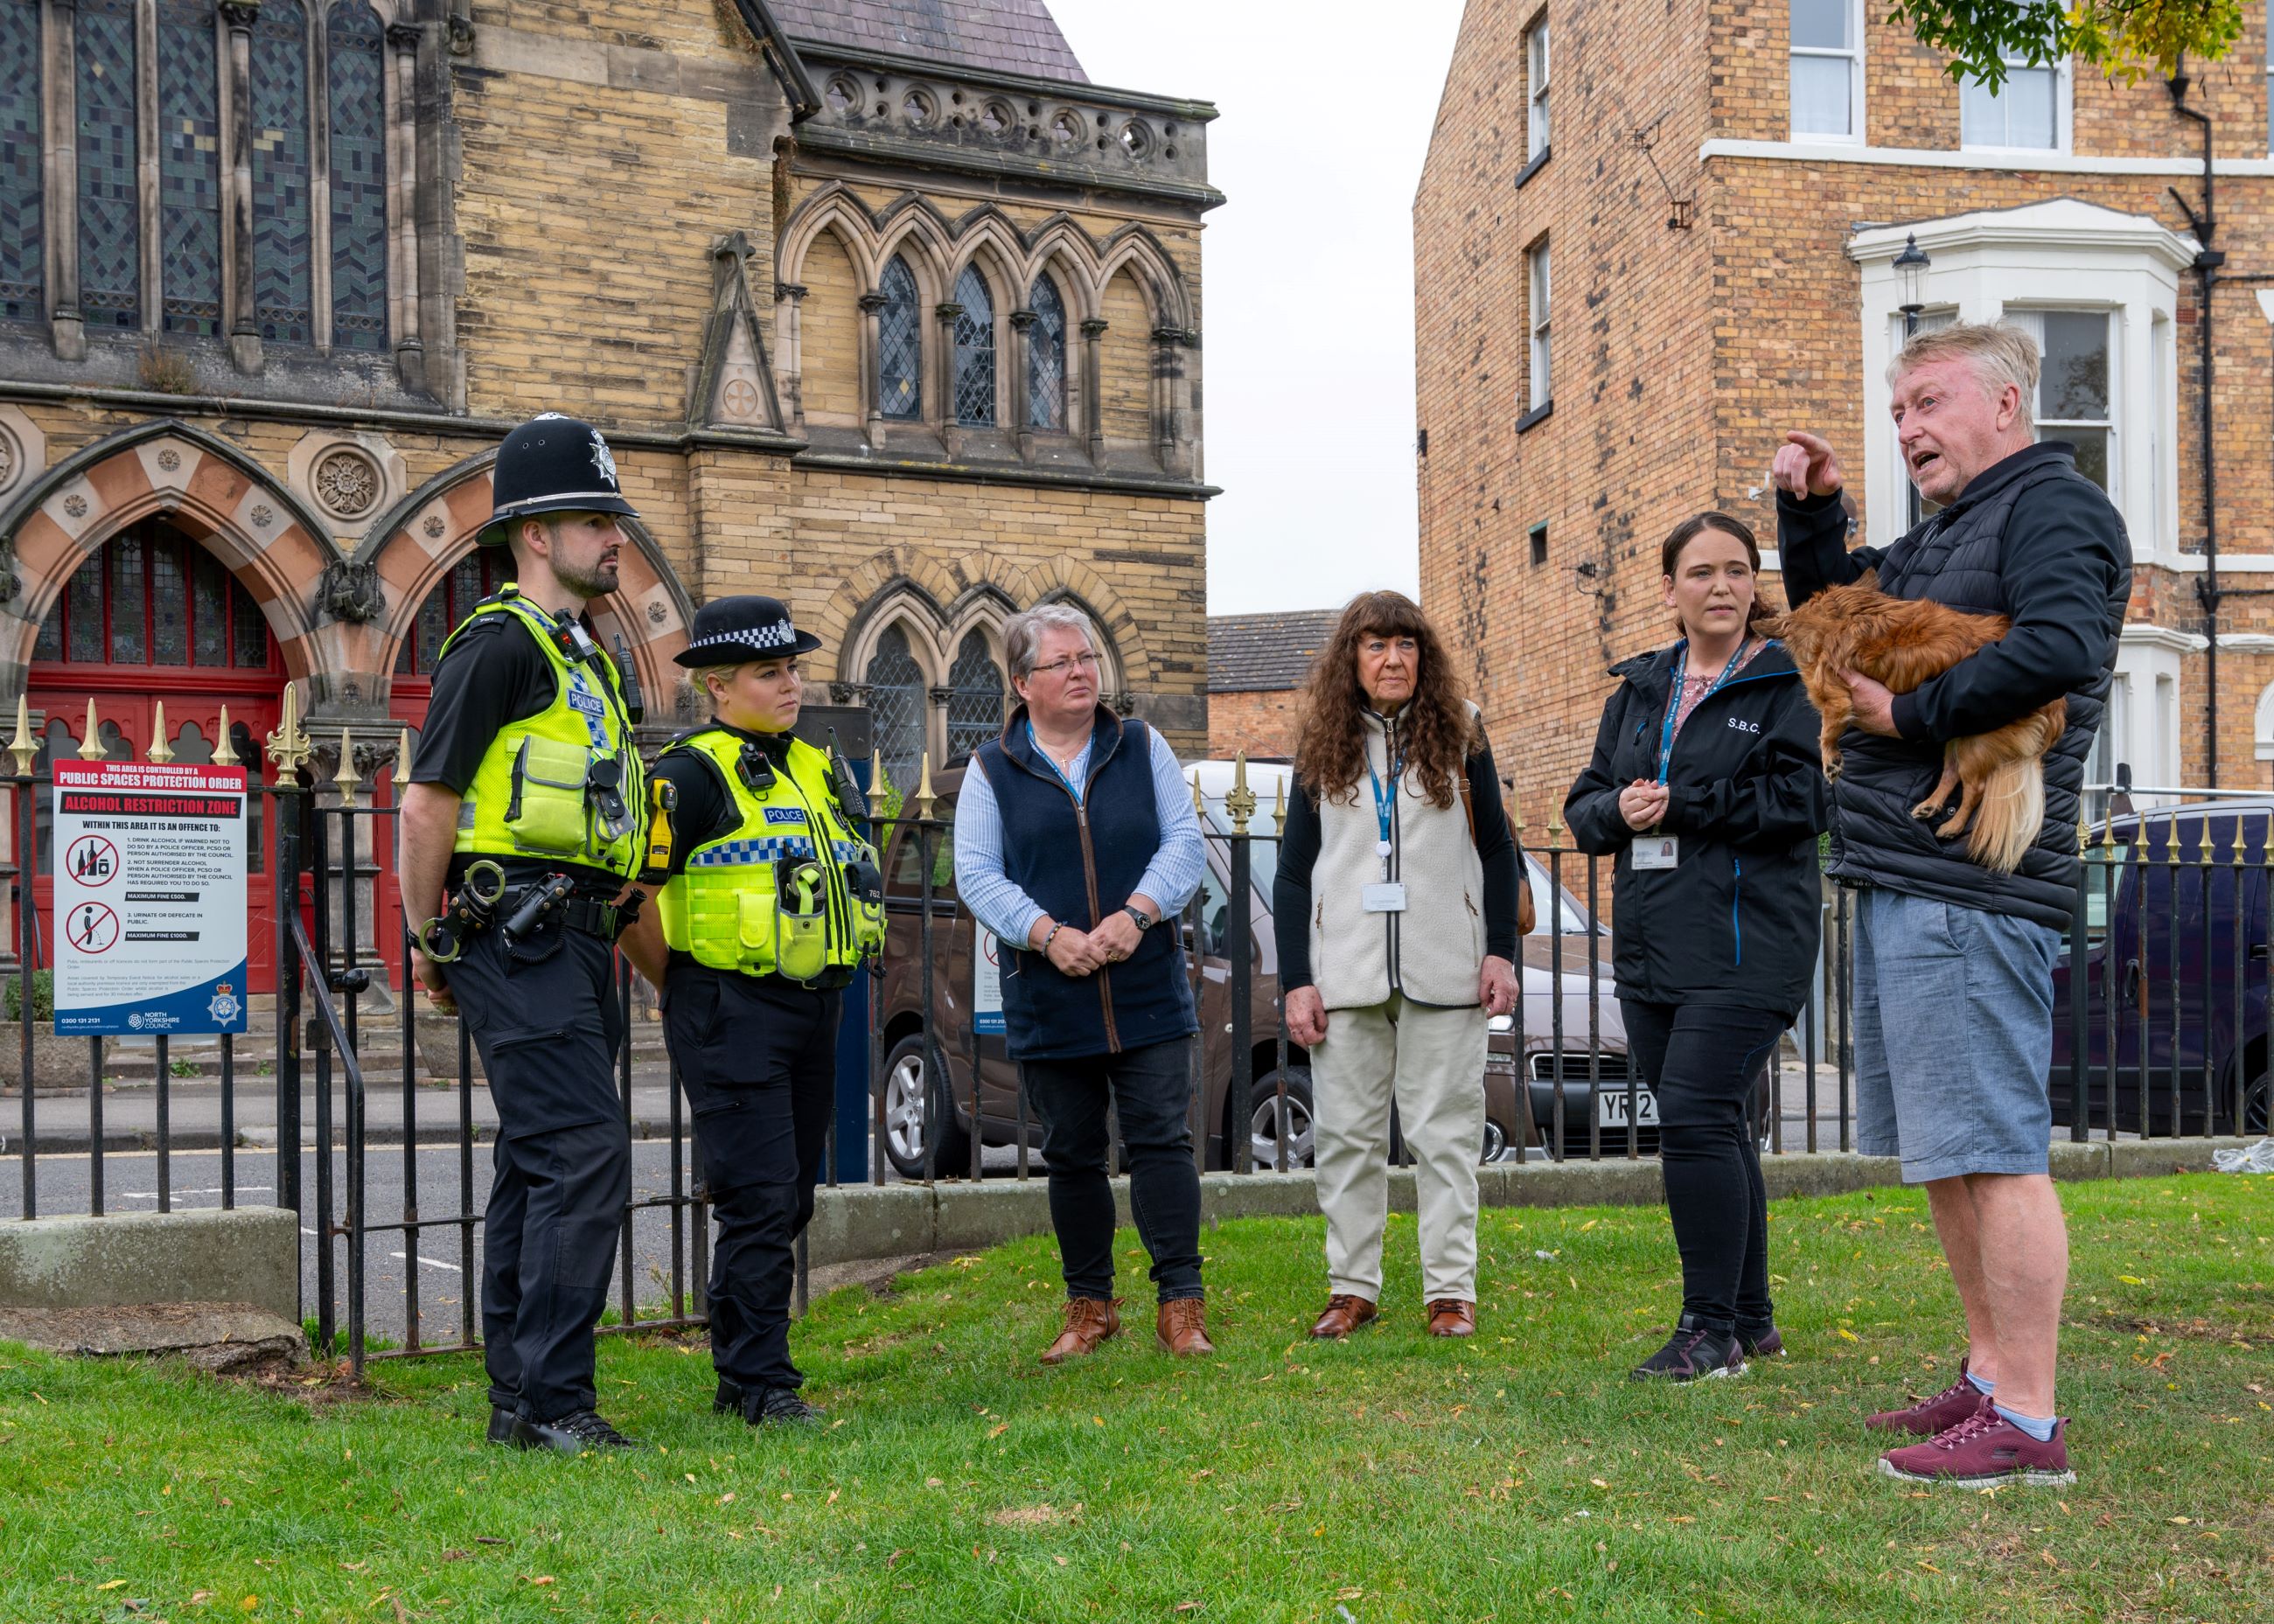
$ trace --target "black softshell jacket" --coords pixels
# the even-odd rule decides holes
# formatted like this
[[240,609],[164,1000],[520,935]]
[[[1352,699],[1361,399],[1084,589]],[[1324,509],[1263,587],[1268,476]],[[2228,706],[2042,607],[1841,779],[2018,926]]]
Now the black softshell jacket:
[[1638,778],[1655,782],[1662,726],[1669,703],[1675,647],[1628,659],[1611,669],[1621,683],[1605,705],[1592,761],[1572,786],[1562,814],[1580,850],[1614,857],[1614,965],[1621,996],[1668,1004],[1698,1002],[1795,1013],[1805,1000],[1821,931],[1818,836],[1829,824],[1829,793],[1819,763],[1819,719],[1783,646],[1773,643],[1693,710],[1675,741],[1668,779],[1671,791],[1663,831],[1678,837],[1679,862],[1671,869],[1635,869],[1628,850],[1637,838],[1617,809],[1618,793]]

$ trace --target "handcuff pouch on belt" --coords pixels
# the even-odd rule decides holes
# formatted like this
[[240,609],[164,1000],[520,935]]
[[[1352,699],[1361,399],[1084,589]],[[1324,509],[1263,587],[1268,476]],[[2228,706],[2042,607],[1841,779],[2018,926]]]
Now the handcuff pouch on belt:
[[469,863],[446,911],[423,924],[418,932],[419,944],[433,962],[448,965],[460,959],[471,938],[492,925],[505,890],[505,876],[500,864],[484,858]]

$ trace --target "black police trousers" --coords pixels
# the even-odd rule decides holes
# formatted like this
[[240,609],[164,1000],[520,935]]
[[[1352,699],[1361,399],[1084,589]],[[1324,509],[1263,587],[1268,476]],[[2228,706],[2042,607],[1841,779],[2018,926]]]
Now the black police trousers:
[[791,1360],[788,1333],[794,1275],[794,1242],[812,1218],[833,1101],[840,992],[804,988],[780,978],[713,971],[674,956],[666,988],[666,1034],[678,1078],[690,1105],[708,1194],[718,1227],[707,1294],[714,1367],[719,1375],[751,1391],[801,1386],[803,1379]]
[[492,1402],[539,1422],[596,1408],[594,1329],[602,1312],[630,1190],[630,1147],[613,1064],[623,1031],[609,946],[596,937],[555,925],[511,946],[495,928],[475,936],[459,960],[446,967],[448,982],[481,1056],[500,1126],[484,1229],[483,1326]]

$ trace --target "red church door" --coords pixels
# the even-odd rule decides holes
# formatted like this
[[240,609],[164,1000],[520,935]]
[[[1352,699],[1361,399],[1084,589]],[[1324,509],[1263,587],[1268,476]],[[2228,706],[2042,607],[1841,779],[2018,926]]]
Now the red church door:
[[[45,717],[34,772],[40,782],[34,895],[40,966],[53,965],[50,760],[79,753],[92,699],[102,750],[111,759],[147,759],[162,703],[167,741],[177,762],[210,762],[218,744],[220,710],[227,707],[232,750],[256,781],[264,777],[259,749],[276,725],[287,672],[258,605],[218,558],[166,521],[154,518],[132,524],[106,543],[78,569],[41,628],[27,680],[29,706]],[[261,994],[274,989],[274,912],[269,856],[274,822],[266,796],[255,796],[259,814],[249,827],[248,949],[251,990]]]

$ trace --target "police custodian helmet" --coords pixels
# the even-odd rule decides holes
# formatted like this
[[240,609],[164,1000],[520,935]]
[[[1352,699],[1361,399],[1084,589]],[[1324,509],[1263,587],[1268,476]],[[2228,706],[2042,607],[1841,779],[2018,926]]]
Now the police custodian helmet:
[[805,654],[821,647],[819,637],[794,628],[787,608],[779,599],[762,595],[735,595],[712,600],[698,608],[694,618],[689,647],[674,656],[675,662],[690,669],[722,665],[742,661],[764,661]]
[[621,494],[614,456],[599,432],[588,423],[548,411],[514,429],[501,444],[493,468],[493,514],[478,535],[480,545],[505,545],[515,520],[554,512],[601,512],[636,518],[636,511]]

